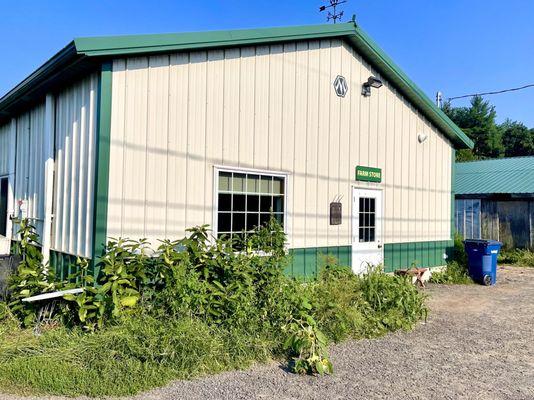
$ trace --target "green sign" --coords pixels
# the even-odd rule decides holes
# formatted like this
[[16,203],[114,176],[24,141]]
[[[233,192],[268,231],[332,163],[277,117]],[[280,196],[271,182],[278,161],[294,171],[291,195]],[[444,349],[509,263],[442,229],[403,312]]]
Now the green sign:
[[382,178],[382,176],[381,169],[377,168],[362,166],[357,166],[356,169],[356,180],[360,181],[377,182],[381,182]]

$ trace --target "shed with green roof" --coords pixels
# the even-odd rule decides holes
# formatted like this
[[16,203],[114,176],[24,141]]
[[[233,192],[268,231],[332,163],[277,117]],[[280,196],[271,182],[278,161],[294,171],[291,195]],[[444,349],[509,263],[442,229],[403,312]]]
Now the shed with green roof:
[[460,163],[456,164],[455,190],[456,196],[456,213],[455,222],[457,230],[467,238],[479,238],[501,240],[507,248],[534,248],[534,157],[516,157],[512,158],[494,159]]

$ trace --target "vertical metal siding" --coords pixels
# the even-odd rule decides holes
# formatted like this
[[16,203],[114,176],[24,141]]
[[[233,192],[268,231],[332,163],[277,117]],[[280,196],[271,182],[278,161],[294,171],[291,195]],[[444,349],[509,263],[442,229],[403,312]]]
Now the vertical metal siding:
[[[44,103],[18,117],[16,124],[16,154],[15,177],[15,216],[21,216],[21,211],[20,202],[25,205],[27,211],[26,215],[35,226],[38,234],[41,238],[43,233],[44,213],[44,145],[45,119],[45,107]],[[13,234],[15,238],[18,228],[14,225]]]
[[11,125],[8,123],[0,127],[0,176],[8,175],[12,171],[9,171],[9,154],[12,149],[10,149],[10,135]]
[[96,105],[98,85],[98,75],[91,76],[75,84],[58,94],[56,98],[55,153],[56,164],[55,168],[53,236],[52,247],[55,251],[83,257],[90,257],[92,242],[94,173],[96,128]]
[[[385,191],[384,240],[388,243],[445,240],[450,239],[450,176],[451,144],[387,82],[368,98],[361,96],[361,85],[370,75],[381,76],[349,46],[338,40],[314,41],[218,50],[187,52],[166,56],[119,59],[114,61],[108,228],[110,236],[146,237],[154,242],[157,238],[182,236],[186,227],[212,222],[213,198],[213,165],[222,165],[286,171],[290,173],[290,196],[287,204],[291,246],[296,248],[348,245],[351,241],[351,185],[362,187],[380,187]],[[354,181],[355,165],[365,165],[383,168],[383,182],[379,185]],[[343,223],[339,226],[328,225],[328,205],[336,195],[343,195]],[[331,85],[337,75],[344,75],[349,82],[349,91],[345,98],[337,98]],[[422,144],[418,142],[418,133],[425,133],[429,138]]]

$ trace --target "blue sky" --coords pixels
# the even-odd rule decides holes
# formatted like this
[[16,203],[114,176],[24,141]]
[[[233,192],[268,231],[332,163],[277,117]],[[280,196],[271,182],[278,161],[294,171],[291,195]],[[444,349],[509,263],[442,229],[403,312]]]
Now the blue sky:
[[[401,1],[391,0],[350,0],[343,6],[346,21],[355,13],[357,21],[432,99],[438,89],[447,97],[470,93],[502,89],[534,83],[534,0],[454,0],[440,1],[418,0]],[[154,33],[311,24],[325,22],[324,15],[317,12],[322,0],[269,1],[265,0],[244,1],[226,0],[185,1],[157,0],[148,1],[136,0],[26,0],[4,3],[2,10],[0,53],[0,94],[6,92],[75,37],[114,34]],[[487,97],[497,108],[499,122],[508,118],[521,121],[534,128],[534,88],[519,92]],[[455,105],[465,105],[468,101],[455,101]]]

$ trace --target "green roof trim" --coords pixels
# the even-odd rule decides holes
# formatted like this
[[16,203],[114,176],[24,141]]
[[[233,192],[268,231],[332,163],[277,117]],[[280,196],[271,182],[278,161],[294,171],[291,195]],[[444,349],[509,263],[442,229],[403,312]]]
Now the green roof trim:
[[333,37],[349,35],[354,32],[354,24],[327,24],[306,26],[223,31],[213,31],[186,33],[157,34],[78,38],[74,40],[78,52],[90,56],[102,56],[165,52],[196,49],[253,45],[257,44]]
[[534,194],[534,157],[516,157],[512,158],[494,159],[480,161],[455,163],[455,195],[461,195],[492,194]]
[[73,42],[6,95],[0,99],[0,123],[14,114],[17,109],[17,102],[28,102],[28,96],[40,95],[36,88],[45,88],[53,85],[60,86],[62,82],[61,75],[56,72],[70,68],[73,64],[87,64],[105,58],[138,54],[151,54],[178,51],[264,44],[281,42],[330,38],[341,38],[349,43],[385,78],[419,110],[426,118],[440,129],[453,143],[458,148],[473,148],[473,142],[430,100],[360,27],[352,22],[340,24],[327,24],[291,27],[186,33],[76,38]]

